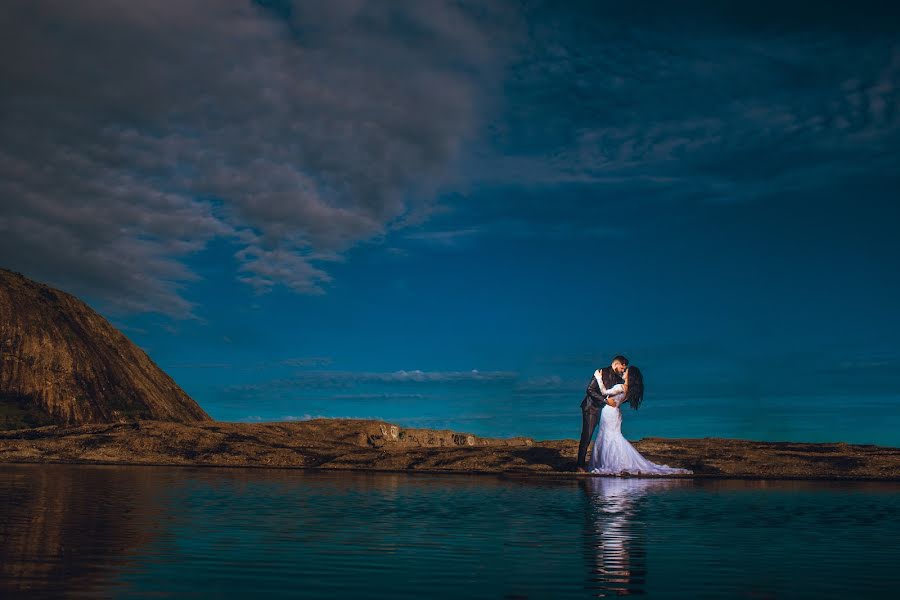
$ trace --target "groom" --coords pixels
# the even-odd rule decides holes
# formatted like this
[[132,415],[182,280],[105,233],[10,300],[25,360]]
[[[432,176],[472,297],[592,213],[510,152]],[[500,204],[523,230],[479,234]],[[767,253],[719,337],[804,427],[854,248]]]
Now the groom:
[[601,410],[607,399],[602,395],[600,385],[597,379],[598,372],[604,388],[608,389],[619,383],[624,383],[623,375],[628,365],[628,360],[623,356],[619,355],[613,358],[610,366],[600,369],[591,380],[587,388],[585,397],[581,404],[582,414],[582,429],[576,464],[576,472],[586,473],[586,455],[587,449],[598,423]]

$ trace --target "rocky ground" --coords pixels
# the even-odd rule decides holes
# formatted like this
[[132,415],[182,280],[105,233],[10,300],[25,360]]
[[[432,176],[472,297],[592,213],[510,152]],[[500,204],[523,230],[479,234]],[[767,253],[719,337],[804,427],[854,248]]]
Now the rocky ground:
[[[214,422],[178,423],[157,421],[71,426],[51,426],[0,432],[0,462],[42,462],[260,467],[485,473],[513,473],[573,476],[577,440],[535,441],[529,438],[485,438],[445,430],[407,429],[381,421],[333,419],[318,419],[309,421],[255,424]],[[693,439],[644,438],[634,445],[653,462],[688,468],[703,477],[891,480],[900,481],[900,449],[867,445],[766,442],[711,438]]]

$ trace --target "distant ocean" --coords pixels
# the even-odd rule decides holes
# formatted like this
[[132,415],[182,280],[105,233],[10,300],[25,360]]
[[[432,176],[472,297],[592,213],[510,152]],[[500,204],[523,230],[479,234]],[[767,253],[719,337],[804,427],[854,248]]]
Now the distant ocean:
[[[744,400],[708,398],[686,399],[649,399],[636,411],[627,406],[623,408],[623,432],[627,438],[635,440],[645,437],[719,437],[774,441],[837,442],[900,446],[900,397],[886,397],[858,399],[791,397],[762,400],[749,398]],[[540,439],[578,438],[581,426],[581,415],[578,403],[566,398],[569,404],[564,411],[560,409],[561,399],[544,398],[544,406],[531,404],[514,413],[492,415],[486,414],[474,419],[455,418],[412,420],[412,425],[465,430],[473,434],[494,436],[525,435]]]
[[[900,447],[900,394],[825,396],[671,397],[649,395],[638,411],[623,407],[623,432],[628,439],[636,440],[645,437],[695,438],[720,437],[773,441],[840,442]],[[452,390],[445,394],[435,391],[426,399],[388,396],[359,400],[334,399],[320,400],[314,396],[292,399],[261,399],[253,408],[254,414],[249,416],[246,406],[217,405],[215,399],[208,402],[211,414],[218,419],[232,421],[270,421],[319,417],[381,418],[408,427],[453,429],[478,435],[506,437],[521,435],[541,439],[577,438],[581,428],[580,394],[556,393],[509,396],[484,394],[478,391],[467,394]]]

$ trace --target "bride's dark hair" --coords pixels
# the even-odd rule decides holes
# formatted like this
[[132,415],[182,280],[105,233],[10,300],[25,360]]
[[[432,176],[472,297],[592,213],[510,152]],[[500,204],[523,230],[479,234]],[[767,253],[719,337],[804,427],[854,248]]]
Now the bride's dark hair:
[[643,399],[644,393],[644,386],[642,372],[635,366],[629,366],[627,370],[628,380],[628,390],[626,396],[625,401],[630,403],[633,409],[638,409]]

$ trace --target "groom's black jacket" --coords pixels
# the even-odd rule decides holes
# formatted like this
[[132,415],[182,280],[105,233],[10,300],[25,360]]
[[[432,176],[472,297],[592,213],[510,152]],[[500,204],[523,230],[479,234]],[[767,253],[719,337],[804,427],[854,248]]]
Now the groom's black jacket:
[[[605,398],[601,393],[599,384],[594,376],[592,375],[586,390],[586,395],[580,407],[585,410],[589,405],[595,408],[600,407],[605,403]],[[600,369],[601,377],[605,388],[608,389],[619,383],[624,383],[624,379],[615,372],[610,365]]]

